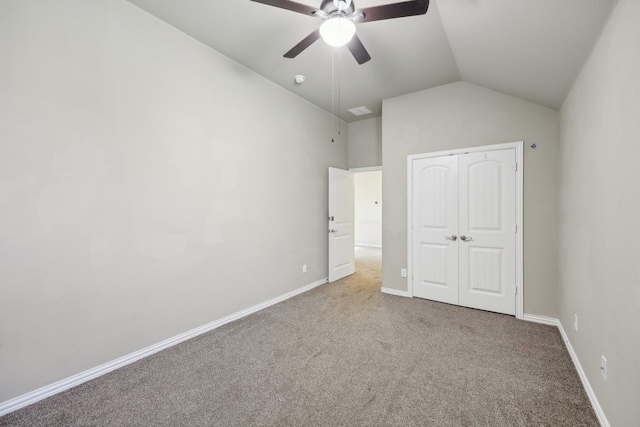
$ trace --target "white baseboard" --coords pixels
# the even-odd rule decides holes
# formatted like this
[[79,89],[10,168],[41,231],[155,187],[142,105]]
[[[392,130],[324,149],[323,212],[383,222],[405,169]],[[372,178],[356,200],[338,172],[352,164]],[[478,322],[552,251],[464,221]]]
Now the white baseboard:
[[329,279],[325,278],[308,285],[248,308],[207,324],[183,333],[153,345],[80,373],[7,401],[0,403],[0,416],[4,415],[76,386],[163,350],[229,323],[233,321],[254,313],[321,285],[327,283]]
[[388,294],[404,297],[409,297],[409,295],[407,291],[397,290],[395,289],[382,287],[381,290],[381,292]]
[[359,247],[377,248],[382,248],[382,245],[367,244],[361,243],[355,243],[354,246]]
[[582,367],[576,354],[560,321],[558,321],[558,328],[563,340],[575,366],[586,392],[598,419],[602,427],[611,427],[602,409]]
[[538,323],[554,326],[559,326],[559,321],[557,318],[553,318],[542,316],[530,314],[525,313],[523,316],[523,320]]
[[524,313],[523,320],[549,325],[554,326],[558,328],[567,349],[569,353],[580,378],[591,404],[602,427],[611,427],[600,405],[581,365],[577,356],[559,319],[529,314]]

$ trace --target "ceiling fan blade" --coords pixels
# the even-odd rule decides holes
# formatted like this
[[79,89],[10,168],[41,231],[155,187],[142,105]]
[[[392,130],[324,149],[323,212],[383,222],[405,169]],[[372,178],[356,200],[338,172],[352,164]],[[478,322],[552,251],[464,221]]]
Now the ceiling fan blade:
[[283,55],[286,58],[294,58],[316,41],[321,37],[320,34],[319,29],[317,29],[311,33],[297,44],[293,48]]
[[347,47],[352,54],[356,60],[360,65],[370,60],[371,58],[369,54],[366,49],[357,35],[354,35],[351,40],[347,43]]
[[429,4],[429,0],[413,0],[372,7],[361,9],[359,10],[364,13],[364,18],[357,22],[367,22],[390,19],[410,16],[421,15],[427,12]]
[[268,5],[300,13],[311,16],[319,9],[289,0],[251,0],[251,1]]

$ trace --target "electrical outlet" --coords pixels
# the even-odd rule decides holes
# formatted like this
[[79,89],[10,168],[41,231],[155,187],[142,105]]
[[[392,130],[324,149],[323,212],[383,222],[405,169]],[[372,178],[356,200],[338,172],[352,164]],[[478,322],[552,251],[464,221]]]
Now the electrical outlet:
[[607,375],[607,360],[602,354],[601,356],[601,360],[600,371],[602,376],[606,383]]
[[407,269],[403,268],[402,270],[401,268],[401,277],[407,277]]
[[302,267],[302,273],[307,273],[307,266],[305,263]]
[[578,330],[578,318],[577,314],[575,315],[574,316],[574,328],[577,333]]

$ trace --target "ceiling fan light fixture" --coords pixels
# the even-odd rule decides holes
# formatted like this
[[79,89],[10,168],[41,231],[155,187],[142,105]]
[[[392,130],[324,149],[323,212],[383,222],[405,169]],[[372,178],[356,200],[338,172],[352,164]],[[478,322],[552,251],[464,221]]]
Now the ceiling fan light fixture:
[[325,21],[320,28],[320,34],[324,41],[331,46],[337,47],[345,45],[351,40],[354,35],[356,30],[355,25],[352,21],[342,16],[335,16]]

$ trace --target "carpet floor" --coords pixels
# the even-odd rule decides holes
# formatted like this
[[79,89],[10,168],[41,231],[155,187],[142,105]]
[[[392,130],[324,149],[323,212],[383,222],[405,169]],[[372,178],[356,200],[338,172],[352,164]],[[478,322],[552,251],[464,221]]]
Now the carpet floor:
[[357,274],[317,288],[293,298],[0,418],[0,426],[433,426],[597,426],[599,425],[557,328],[518,320],[513,317],[423,300],[381,294],[380,250],[358,248]]

